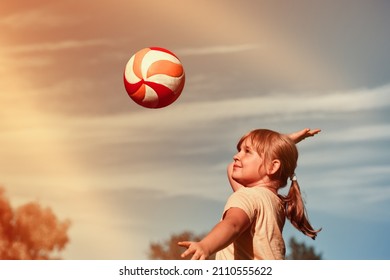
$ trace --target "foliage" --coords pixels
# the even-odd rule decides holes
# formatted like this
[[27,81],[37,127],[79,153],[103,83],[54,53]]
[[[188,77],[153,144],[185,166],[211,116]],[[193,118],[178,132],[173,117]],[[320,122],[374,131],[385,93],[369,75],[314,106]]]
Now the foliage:
[[45,259],[50,259],[55,258],[51,256],[53,252],[58,252],[64,249],[69,240],[67,235],[67,231],[70,225],[70,221],[59,221],[50,208],[42,208],[37,202],[30,202],[19,207],[14,210],[6,197],[4,190],[0,188],[0,259],[28,260]]
[[321,260],[322,258],[322,254],[316,254],[314,248],[315,247],[305,245],[305,243],[304,242],[298,243],[294,237],[291,237],[289,241],[289,246],[291,250],[291,252],[286,258],[286,259],[291,260]]

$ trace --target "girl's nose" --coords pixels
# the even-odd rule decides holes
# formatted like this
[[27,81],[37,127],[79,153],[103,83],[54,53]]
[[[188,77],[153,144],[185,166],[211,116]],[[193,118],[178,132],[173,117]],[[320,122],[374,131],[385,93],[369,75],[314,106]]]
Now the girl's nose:
[[236,153],[233,157],[234,162],[235,161],[238,161],[239,159],[238,153]]

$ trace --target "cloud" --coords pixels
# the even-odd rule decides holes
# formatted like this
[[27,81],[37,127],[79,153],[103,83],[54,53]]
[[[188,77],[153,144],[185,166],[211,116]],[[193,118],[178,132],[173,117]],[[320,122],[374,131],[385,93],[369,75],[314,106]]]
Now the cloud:
[[[148,131],[152,126],[157,133],[162,132],[159,137],[168,137],[173,130],[191,130],[192,125],[209,124],[219,124],[219,122],[236,121],[241,119],[266,120],[283,120],[287,117],[289,122],[309,117],[318,119],[347,118],[349,114],[369,112],[373,114],[384,108],[390,107],[390,85],[380,88],[340,92],[332,92],[317,94],[282,93],[263,96],[242,98],[227,98],[220,100],[174,104],[167,108],[156,110],[139,110],[127,115],[127,113],[107,115],[90,119],[84,118],[69,118],[69,122],[77,122],[79,126],[92,127],[99,126],[99,130],[92,129],[91,132],[101,133],[107,129],[111,134],[120,133],[122,137],[125,131]],[[350,128],[340,140],[359,137],[371,138],[376,137],[384,137],[387,133],[387,128],[379,125],[377,127],[370,125],[370,133],[360,133],[367,128],[361,126]],[[150,141],[143,137],[141,133],[135,133],[131,139],[135,141]],[[158,126],[155,125],[158,118]]]
[[330,134],[325,136],[327,140],[333,139],[337,139],[337,142],[341,143],[343,142],[352,143],[362,141],[373,141],[386,140],[390,139],[390,124],[386,120],[382,120],[386,123],[363,124],[359,126],[353,127],[348,127],[344,129],[343,128],[342,137],[338,137],[335,132],[331,132]]
[[240,52],[251,50],[253,50],[259,47],[258,45],[254,44],[242,44],[240,45],[230,45],[210,46],[208,47],[194,48],[178,49],[177,52],[181,56],[188,56],[207,55],[224,54]]
[[62,13],[57,12],[50,10],[49,6],[42,5],[38,5],[38,7],[32,8],[28,8],[25,10],[19,9],[19,12],[9,14],[4,16],[0,18],[0,25],[10,28],[15,29],[22,29],[26,28],[30,29],[31,27],[38,28],[51,28],[69,26],[73,26],[79,24],[81,20]]
[[51,42],[31,44],[17,45],[4,50],[5,53],[9,53],[16,54],[21,53],[42,52],[57,51],[73,49],[78,49],[87,47],[104,46],[108,46],[113,45],[111,41],[100,39],[92,39],[90,40],[68,40],[55,42]]

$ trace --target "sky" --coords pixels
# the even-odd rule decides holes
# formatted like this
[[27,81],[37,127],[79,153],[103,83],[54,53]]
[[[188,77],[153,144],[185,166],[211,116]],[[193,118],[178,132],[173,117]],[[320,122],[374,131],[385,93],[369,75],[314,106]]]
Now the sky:
[[[232,159],[238,139],[249,130],[262,127],[288,134],[304,128],[321,128],[319,134],[298,144],[299,154],[297,174],[311,223],[322,230],[314,241],[297,231],[287,221],[284,233],[286,243],[291,236],[314,248],[326,260],[390,259],[388,235],[390,224],[390,34],[390,1],[337,0],[323,1],[302,0],[294,1],[173,0],[157,1],[130,0],[95,1],[3,0],[0,5],[0,181],[13,207],[32,201],[51,208],[59,219],[70,219],[72,224],[68,232],[70,241],[61,255],[64,259],[146,259],[150,242],[161,242],[173,235],[189,230],[199,235],[208,232],[220,219],[224,204],[231,192],[226,176],[226,167]],[[163,47],[175,53],[182,62],[186,75],[186,83],[182,94],[174,104],[161,109],[147,109],[139,106],[128,97],[123,84],[123,73],[126,63],[135,52],[149,46]]]

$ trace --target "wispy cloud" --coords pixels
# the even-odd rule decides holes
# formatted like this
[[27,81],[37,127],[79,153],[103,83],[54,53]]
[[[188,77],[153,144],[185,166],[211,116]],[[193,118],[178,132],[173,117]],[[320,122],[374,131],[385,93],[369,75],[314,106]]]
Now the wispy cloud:
[[53,42],[44,42],[32,44],[16,45],[12,47],[6,48],[3,49],[3,52],[16,54],[20,53],[41,52],[56,51],[74,49],[78,49],[87,47],[104,46],[111,46],[112,42],[107,40],[99,39],[93,39],[89,40],[69,40]]
[[336,134],[336,131],[325,136],[327,140],[333,139],[340,143],[352,143],[362,141],[382,140],[386,140],[390,139],[390,124],[386,123],[372,123],[368,124],[362,124],[358,126],[354,127],[350,127],[344,128],[342,133],[342,137],[338,137]]
[[242,44],[238,45],[226,45],[212,46],[196,48],[191,48],[181,49],[177,50],[177,53],[181,56],[185,56],[206,55],[225,54],[230,53],[241,52],[255,49],[259,47],[258,45],[254,44]]
[[[226,120],[254,118],[261,118],[263,120],[269,118],[284,118],[288,116],[290,120],[299,119],[306,116],[311,113],[316,113],[317,118],[328,118],[333,116],[338,113],[342,114],[373,110],[390,107],[390,85],[378,88],[370,89],[360,89],[341,92],[331,92],[319,94],[280,93],[276,94],[270,94],[265,96],[241,98],[230,98],[211,101],[186,103],[159,110],[142,110],[130,115],[126,114],[118,115],[104,116],[102,120],[92,120],[100,125],[107,123],[115,123],[115,125],[130,125],[135,128],[140,128],[150,125],[154,126],[157,117],[159,120],[159,126],[161,130],[168,129],[182,128],[183,125],[187,126],[192,123],[203,122],[213,123],[222,120]],[[377,127],[376,134],[384,135],[381,132],[382,127]],[[132,117],[141,120],[137,122],[131,122]],[[355,134],[357,131],[350,131]],[[363,128],[353,128],[361,130]]]
[[0,20],[0,26],[2,25],[6,27],[14,29],[25,28],[31,28],[32,25],[36,28],[44,28],[57,27],[72,26],[76,25],[80,23],[80,18],[77,18],[56,12],[44,7],[40,7],[35,9],[25,10],[18,13],[14,13],[9,15],[3,16]]

